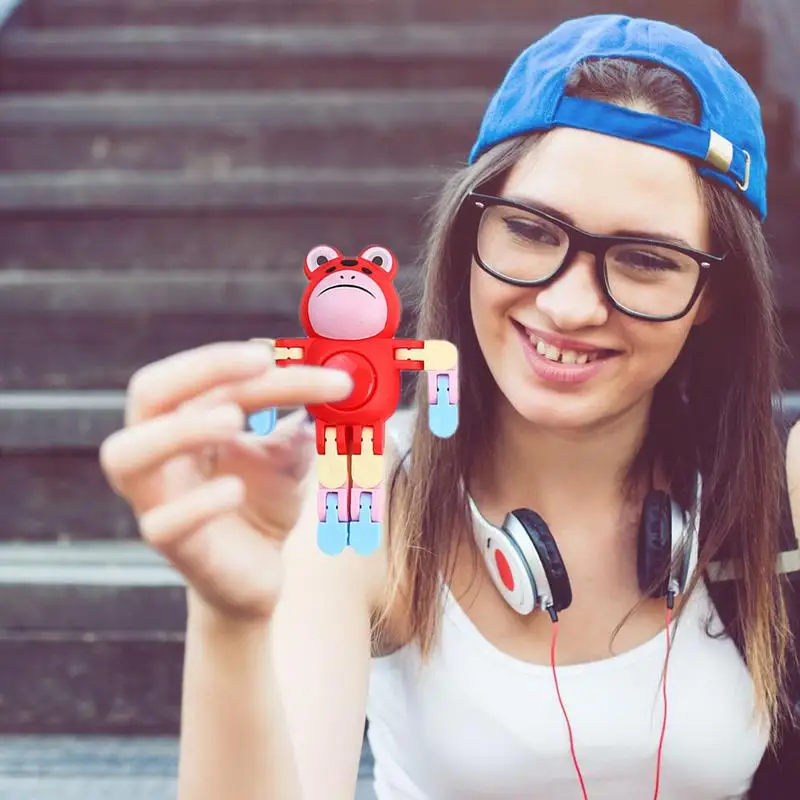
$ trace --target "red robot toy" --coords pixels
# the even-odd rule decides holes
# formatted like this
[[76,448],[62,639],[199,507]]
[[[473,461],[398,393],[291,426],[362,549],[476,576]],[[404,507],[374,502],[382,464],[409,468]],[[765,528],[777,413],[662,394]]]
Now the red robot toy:
[[[308,413],[315,421],[318,458],[318,546],[329,555],[339,554],[349,545],[362,556],[373,552],[379,546],[383,501],[383,462],[385,423],[395,413],[401,397],[401,370],[427,370],[429,391],[429,426],[435,435],[447,439],[458,427],[458,352],[450,341],[394,338],[401,321],[401,302],[393,282],[397,271],[397,260],[390,250],[379,246],[368,247],[356,258],[348,258],[327,244],[314,247],[305,258],[305,273],[309,281],[300,303],[300,320],[309,338],[265,340],[273,345],[276,365],[305,364],[339,369],[348,372],[355,384],[350,396],[341,402],[307,406]],[[276,422],[275,409],[267,409],[249,417],[250,428],[263,435],[270,433]]]

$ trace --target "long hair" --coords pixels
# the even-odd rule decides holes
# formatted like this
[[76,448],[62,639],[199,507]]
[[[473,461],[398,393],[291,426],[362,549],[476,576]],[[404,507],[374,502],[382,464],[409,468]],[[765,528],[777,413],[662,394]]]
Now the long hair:
[[[782,718],[791,636],[783,593],[774,566],[779,549],[779,512],[784,474],[782,450],[773,415],[772,398],[779,388],[779,361],[782,343],[772,289],[769,251],[758,216],[726,187],[697,178],[709,216],[713,247],[729,255],[725,268],[709,282],[714,311],[704,324],[693,328],[676,363],[655,388],[648,431],[631,468],[631,479],[654,453],[662,459],[673,497],[685,508],[691,507],[696,469],[704,475],[698,570],[687,592],[692,591],[710,563],[720,558],[739,559],[743,577],[736,588],[736,611],[726,630],[740,643],[755,686],[758,713],[772,723]],[[447,182],[431,214],[423,266],[424,282],[416,310],[418,339],[448,339],[457,345],[463,367],[460,378],[460,426],[452,439],[437,439],[429,432],[424,414],[418,415],[412,437],[413,458],[403,457],[391,477],[388,506],[391,592],[387,609],[402,597],[412,638],[418,642],[424,660],[430,655],[439,623],[441,580],[449,581],[458,547],[472,540],[462,534],[471,526],[464,489],[475,459],[490,457],[496,438],[491,421],[481,410],[492,407],[499,391],[488,369],[473,328],[468,295],[472,242],[462,228],[458,211],[465,195],[477,187],[502,187],[506,174],[544,134],[537,133],[498,144],[473,164],[459,169]],[[645,108],[664,116],[695,123],[699,120],[699,101],[682,77],[662,66],[623,59],[593,59],[580,63],[568,80],[568,94]],[[419,382],[414,404],[426,408],[427,384]],[[375,620],[378,631],[386,615]]]

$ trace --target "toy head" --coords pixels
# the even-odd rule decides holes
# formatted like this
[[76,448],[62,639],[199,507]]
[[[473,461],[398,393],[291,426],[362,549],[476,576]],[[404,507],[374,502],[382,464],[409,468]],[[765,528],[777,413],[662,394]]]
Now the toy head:
[[300,318],[307,335],[340,340],[363,340],[375,337],[393,338],[400,324],[401,303],[393,282],[397,267],[397,260],[387,248],[376,246],[367,247],[357,258],[347,258],[334,248],[327,245],[321,245],[312,249],[306,257],[305,272],[310,281],[302,298]]

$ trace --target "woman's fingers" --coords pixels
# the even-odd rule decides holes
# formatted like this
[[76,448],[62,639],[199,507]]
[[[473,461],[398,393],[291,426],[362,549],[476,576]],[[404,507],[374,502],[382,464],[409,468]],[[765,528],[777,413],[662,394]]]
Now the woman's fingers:
[[100,447],[100,463],[113,488],[136,502],[135,487],[137,479],[144,473],[153,471],[170,459],[180,454],[195,451],[201,446],[226,441],[242,430],[246,418],[240,407],[234,404],[226,404],[214,408],[197,411],[185,409],[146,420],[132,428],[125,428],[109,436]]
[[272,407],[292,407],[335,402],[345,399],[352,390],[352,380],[348,374],[339,370],[314,366],[292,365],[283,367],[275,367],[249,379],[216,386],[211,390],[185,402],[184,406],[196,408],[208,407],[222,403],[235,402],[249,413]]
[[166,503],[156,507],[142,515],[139,520],[139,525],[142,536],[149,544],[172,560],[176,557],[176,550],[186,538],[221,514],[235,510],[244,501],[246,492],[243,482],[237,476],[225,475],[207,482]]
[[254,377],[266,371],[274,362],[268,345],[248,342],[221,342],[178,353],[144,367],[134,374],[128,386],[128,401],[126,411],[126,424],[130,425],[174,410],[183,403],[221,384]]
[[338,401],[347,397],[352,390],[352,381],[345,372],[320,367],[299,365],[275,367],[269,347],[262,343],[217,343],[177,354],[145,367],[135,374],[129,384],[125,423],[129,425],[175,410],[182,406],[209,407],[235,401],[249,412],[272,406],[294,406]]

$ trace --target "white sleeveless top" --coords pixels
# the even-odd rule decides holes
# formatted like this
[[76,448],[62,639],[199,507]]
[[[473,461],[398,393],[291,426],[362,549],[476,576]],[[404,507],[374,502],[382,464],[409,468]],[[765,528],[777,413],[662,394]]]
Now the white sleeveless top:
[[[375,790],[378,800],[577,800],[582,796],[570,751],[566,725],[557,697],[550,666],[525,663],[499,651],[482,636],[444,584],[443,617],[437,645],[423,667],[418,646],[409,644],[390,655],[372,659],[367,709],[369,742],[375,759]],[[712,632],[723,629],[703,584],[687,603],[673,642],[667,681],[668,711],[658,800],[728,800],[745,797],[768,741],[768,733],[754,721],[754,687],[736,645],[728,639],[711,639],[705,629],[711,613]],[[576,752],[589,800],[650,800],[654,794],[656,757],[663,711],[660,679],[665,658],[666,634],[662,633],[631,651],[593,663],[557,667],[560,689],[572,726]]]

